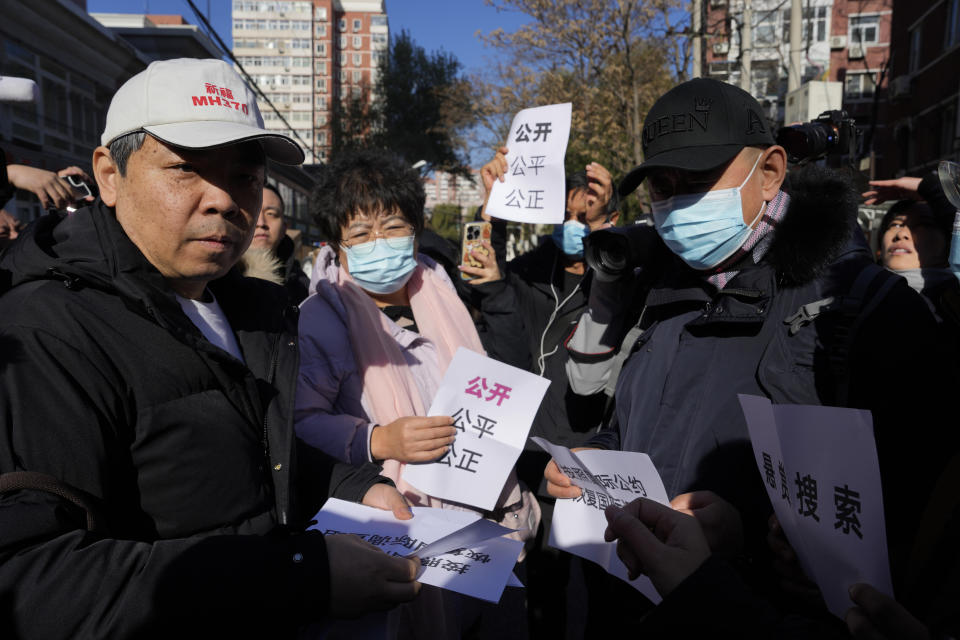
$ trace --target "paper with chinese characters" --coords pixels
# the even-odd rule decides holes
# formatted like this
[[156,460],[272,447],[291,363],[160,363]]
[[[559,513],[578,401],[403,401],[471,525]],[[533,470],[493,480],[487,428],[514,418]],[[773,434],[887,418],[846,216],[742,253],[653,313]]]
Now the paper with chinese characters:
[[506,144],[509,151],[506,158],[508,166],[503,182],[496,181],[491,190],[486,212],[492,216],[518,222],[559,224],[564,222],[566,209],[565,171],[564,160],[569,136],[571,119],[571,103],[565,103],[521,110],[515,117]]
[[[397,556],[417,555],[422,566],[418,581],[497,603],[505,586],[517,582],[511,571],[523,546],[520,541],[499,537],[514,531],[483,519],[477,513],[424,507],[412,507],[414,518],[404,521],[395,519],[392,512],[331,498],[314,517],[315,524],[308,527],[328,535],[343,533],[356,535],[387,553]],[[449,542],[434,552],[430,552],[433,543],[443,538]]]
[[550,545],[586,559],[598,564],[611,574],[625,581],[657,604],[662,599],[648,578],[643,575],[629,581],[627,569],[616,553],[616,543],[603,540],[607,524],[604,509],[610,505],[622,506],[639,497],[645,497],[669,506],[669,501],[661,479],[649,457],[644,453],[592,450],[573,453],[566,447],[552,444],[542,438],[534,437],[533,441],[550,454],[561,469],[582,492],[580,498],[556,500],[549,538]]
[[455,355],[428,412],[430,416],[444,415],[451,416],[458,431],[450,451],[436,462],[405,465],[403,479],[423,492],[436,497],[489,510],[494,508],[509,474],[522,450],[534,418],[549,384],[547,379],[486,357],[461,347]]
[[864,582],[893,597],[889,565],[879,466],[870,412],[861,410],[807,405],[772,405],[768,399],[741,395],[740,400],[746,419],[760,474],[784,530],[810,577],[816,582],[830,611],[841,618],[853,604],[847,591],[852,584]]

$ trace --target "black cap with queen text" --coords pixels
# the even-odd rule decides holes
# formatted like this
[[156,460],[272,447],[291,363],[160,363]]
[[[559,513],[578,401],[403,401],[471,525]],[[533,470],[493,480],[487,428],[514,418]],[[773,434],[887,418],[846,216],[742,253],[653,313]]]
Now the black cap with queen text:
[[713,79],[697,78],[680,84],[659,98],[647,114],[641,136],[645,161],[627,174],[620,183],[619,192],[621,196],[627,195],[637,188],[650,170],[658,168],[673,168],[691,171],[703,171],[715,168],[729,161],[745,146],[768,146],[776,143],[761,106],[749,93],[733,85]]

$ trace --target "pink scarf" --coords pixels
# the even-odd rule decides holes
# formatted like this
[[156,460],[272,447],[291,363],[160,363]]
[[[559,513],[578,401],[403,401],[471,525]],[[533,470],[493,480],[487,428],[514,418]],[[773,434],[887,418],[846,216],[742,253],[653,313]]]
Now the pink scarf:
[[[416,382],[411,376],[402,352],[392,335],[390,321],[379,309],[371,298],[350,276],[345,269],[339,268],[337,288],[346,311],[351,344],[363,381],[364,397],[371,413],[370,420],[382,426],[404,416],[425,416],[428,407],[424,405]],[[435,344],[441,372],[445,371],[458,348],[462,346],[481,354],[485,353],[471,317],[457,295],[444,279],[418,259],[418,264],[406,286],[411,306],[420,334]],[[428,506],[439,506],[441,501],[427,496],[402,480],[401,475],[404,464],[394,460],[385,460],[382,470],[413,503]]]

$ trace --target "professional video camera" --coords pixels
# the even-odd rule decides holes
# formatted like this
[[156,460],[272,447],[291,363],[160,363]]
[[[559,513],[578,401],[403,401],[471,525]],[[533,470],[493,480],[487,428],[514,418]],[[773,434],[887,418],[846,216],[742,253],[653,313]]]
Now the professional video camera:
[[643,259],[649,256],[656,243],[656,233],[650,228],[650,224],[639,223],[623,227],[613,227],[593,231],[584,238],[584,256],[587,263],[595,272],[594,278],[602,282],[612,282],[629,273],[640,264]]
[[783,127],[777,133],[776,142],[787,150],[789,162],[803,164],[826,157],[829,165],[838,166],[843,163],[853,165],[858,157],[861,132],[857,127],[854,120],[843,110],[830,110],[822,113],[815,119],[810,122]]

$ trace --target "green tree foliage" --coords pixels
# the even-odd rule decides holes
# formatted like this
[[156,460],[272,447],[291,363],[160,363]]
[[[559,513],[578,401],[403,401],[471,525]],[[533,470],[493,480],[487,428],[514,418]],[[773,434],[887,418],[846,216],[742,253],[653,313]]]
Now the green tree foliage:
[[455,204],[444,203],[436,205],[433,209],[430,225],[437,234],[453,242],[459,246],[461,230],[460,208]]
[[459,76],[461,66],[454,55],[443,52],[427,52],[404,30],[391,40],[388,54],[380,63],[377,81],[372,89],[365,87],[355,95],[344,96],[335,106],[332,121],[332,153],[352,148],[369,147],[390,150],[398,154],[411,164],[423,160],[427,163],[426,170],[441,170],[460,175],[469,176],[462,131],[473,123],[472,106],[465,80]]

